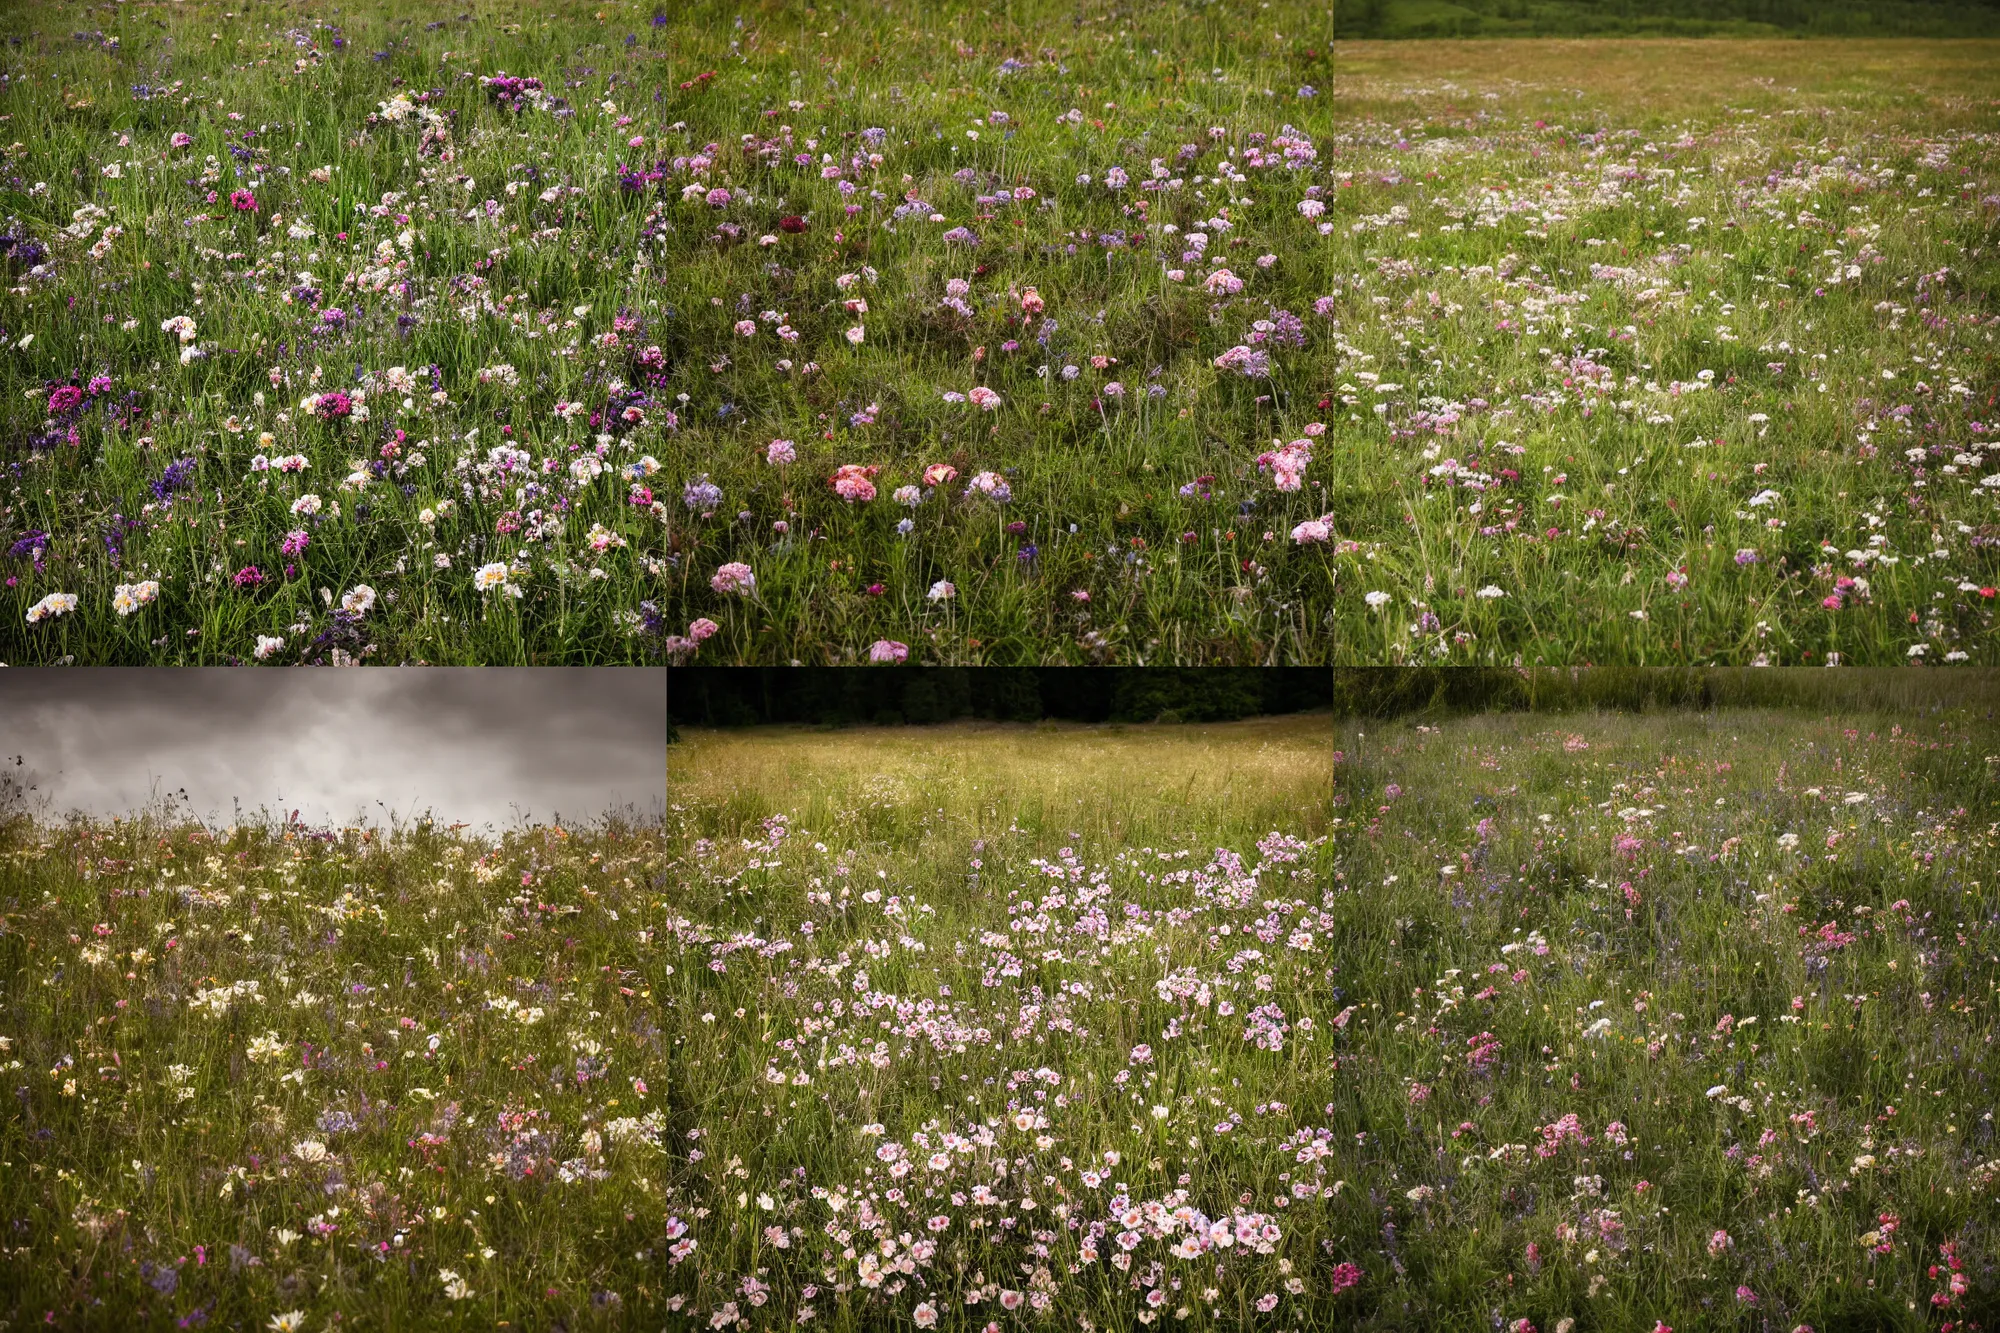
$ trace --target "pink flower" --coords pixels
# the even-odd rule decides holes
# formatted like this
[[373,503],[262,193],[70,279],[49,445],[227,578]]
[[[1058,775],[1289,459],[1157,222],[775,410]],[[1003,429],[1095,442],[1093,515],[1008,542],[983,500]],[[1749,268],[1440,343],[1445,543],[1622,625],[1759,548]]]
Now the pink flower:
[[238,211],[253,212],[257,210],[258,204],[254,193],[246,189],[239,189],[231,193],[230,202],[233,208]]
[[767,463],[773,465],[790,464],[796,460],[796,447],[793,441],[786,439],[773,439],[767,446],[766,455]]
[[871,479],[880,472],[879,466],[841,465],[829,480],[835,493],[848,503],[865,503],[873,500],[878,493]]
[[719,628],[716,622],[706,618],[699,618],[691,622],[689,629],[689,637],[697,642],[704,641],[718,632]]
[[1350,1262],[1344,1262],[1334,1267],[1329,1277],[1329,1285],[1332,1292],[1337,1294],[1359,1284],[1364,1276],[1362,1270],[1356,1265]]
[[957,470],[949,464],[937,463],[926,467],[922,475],[923,484],[929,488],[950,483],[958,474]]
[[938,1321],[938,1312],[933,1303],[926,1301],[916,1306],[913,1312],[913,1320],[917,1327],[926,1329],[935,1327]]
[[1291,538],[1297,544],[1318,543],[1330,540],[1333,531],[1325,520],[1314,519],[1302,522],[1291,531]]
[[731,200],[730,192],[726,189],[718,187],[708,191],[705,197],[705,202],[710,206],[716,208],[722,208],[727,206]]
[[973,405],[983,410],[996,410],[1002,403],[1002,397],[995,391],[983,385],[969,390],[968,399]]
[[170,146],[175,149],[184,148],[192,144],[193,140],[191,135],[185,132],[175,132],[170,138]]
[[869,660],[874,663],[901,664],[907,660],[909,652],[908,646],[900,642],[889,640],[878,640],[869,648]]
[[739,562],[729,562],[720,567],[709,583],[717,593],[747,595],[755,589],[755,577],[749,565]]

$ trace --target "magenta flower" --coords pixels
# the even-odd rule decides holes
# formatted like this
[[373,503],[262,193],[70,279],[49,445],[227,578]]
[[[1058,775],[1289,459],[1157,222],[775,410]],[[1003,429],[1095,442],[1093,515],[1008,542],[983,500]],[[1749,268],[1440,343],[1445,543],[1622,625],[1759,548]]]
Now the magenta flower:
[[258,209],[258,202],[253,192],[246,189],[239,189],[231,193],[230,202],[235,211],[254,212]]
[[330,422],[347,418],[353,413],[353,401],[345,392],[336,390],[319,396],[314,408],[317,415]]
[[253,565],[239,570],[233,577],[234,584],[239,588],[253,588],[261,584],[265,577],[259,568]]
[[908,646],[900,642],[888,640],[878,640],[869,648],[869,660],[874,663],[901,664],[907,660],[909,652]]

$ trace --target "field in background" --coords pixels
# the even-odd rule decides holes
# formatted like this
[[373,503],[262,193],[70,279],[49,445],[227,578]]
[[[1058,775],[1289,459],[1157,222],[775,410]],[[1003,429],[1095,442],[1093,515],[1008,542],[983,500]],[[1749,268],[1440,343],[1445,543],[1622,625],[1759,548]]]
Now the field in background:
[[2000,35],[2000,7],[1985,0],[1543,0],[1347,0],[1337,10],[1337,27],[1341,38],[1568,37],[1587,34],[1764,37],[1776,35],[1958,38]]
[[780,814],[805,827],[900,847],[915,864],[941,870],[966,842],[1015,830],[1033,842],[1085,839],[1102,846],[1183,839],[1197,829],[1214,838],[1252,838],[1277,827],[1324,832],[1330,788],[1331,718],[1322,712],[1206,725],[956,723],[926,728],[858,728],[834,732],[780,726],[724,731],[688,730],[668,754],[669,804],[679,808],[689,831],[713,838],[761,836],[761,820]]

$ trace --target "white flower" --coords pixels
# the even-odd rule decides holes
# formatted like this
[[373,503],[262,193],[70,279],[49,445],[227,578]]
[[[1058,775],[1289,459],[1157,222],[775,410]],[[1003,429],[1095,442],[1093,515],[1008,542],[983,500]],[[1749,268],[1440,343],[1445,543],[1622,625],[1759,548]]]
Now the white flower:
[[285,639],[281,636],[260,635],[257,638],[256,646],[253,654],[258,661],[266,660],[285,646]]
[[196,338],[196,323],[192,318],[182,315],[168,318],[160,326],[162,331],[175,333],[183,344],[191,342]]
[[1496,585],[1488,585],[1478,589],[1475,595],[1482,599],[1496,599],[1506,596],[1505,592]]
[[1721,1096],[1727,1093],[1728,1089],[1725,1085],[1718,1084],[1713,1086],[1706,1091],[1705,1096],[1711,1099]]
[[327,1146],[320,1141],[307,1139],[293,1145],[293,1153],[300,1161],[308,1163],[317,1163],[327,1159]]
[[290,509],[293,514],[312,515],[319,513],[321,508],[321,499],[316,493],[308,493],[301,496],[291,504]]
[[115,590],[113,602],[114,609],[121,616],[127,616],[155,600],[159,592],[160,584],[152,579],[133,584],[118,584]]
[[504,562],[491,562],[480,567],[474,574],[474,585],[480,592],[487,592],[497,589],[504,589],[508,586],[509,568]]
[[446,1295],[453,1300],[463,1300],[472,1296],[474,1292],[458,1273],[450,1269],[441,1269],[438,1275],[444,1286]]
[[861,345],[865,337],[865,326],[857,325],[846,330],[845,337],[852,345]]
[[939,602],[953,599],[956,595],[956,588],[951,582],[944,580],[939,580],[930,587],[927,597],[933,602]]
[[1391,595],[1385,591],[1369,591],[1365,596],[1364,600],[1370,608],[1380,608],[1391,601]]
[[359,584],[344,594],[341,600],[343,609],[356,616],[365,616],[373,607],[378,597],[371,585]]
[[46,595],[26,612],[26,623],[33,625],[74,611],[78,604],[78,597],[74,594],[57,592]]
[[266,1326],[273,1333],[294,1333],[303,1327],[306,1316],[302,1311],[296,1310],[273,1315]]

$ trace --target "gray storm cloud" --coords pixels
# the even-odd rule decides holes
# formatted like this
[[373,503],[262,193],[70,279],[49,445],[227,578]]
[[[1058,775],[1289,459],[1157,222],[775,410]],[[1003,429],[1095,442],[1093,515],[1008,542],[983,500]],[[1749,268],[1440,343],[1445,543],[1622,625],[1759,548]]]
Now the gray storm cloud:
[[582,820],[624,807],[651,815],[663,805],[665,781],[665,687],[662,672],[642,669],[402,668],[254,670],[224,669],[0,670],[0,751],[9,771],[32,779],[52,813],[124,814],[183,790],[194,814],[225,824],[236,811],[298,812],[307,822],[375,822],[429,811],[441,819],[506,827],[518,818]]

